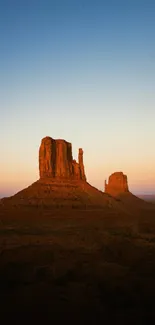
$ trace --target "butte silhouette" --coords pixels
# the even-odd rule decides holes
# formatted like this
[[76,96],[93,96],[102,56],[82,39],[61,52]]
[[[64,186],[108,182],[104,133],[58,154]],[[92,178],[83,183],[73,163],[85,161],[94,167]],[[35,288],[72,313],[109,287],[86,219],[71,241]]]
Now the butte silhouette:
[[62,139],[54,139],[48,136],[42,139],[39,151],[39,171],[40,179],[28,187],[19,192],[13,196],[1,200],[1,203],[14,205],[35,206],[50,206],[60,208],[60,207],[85,208],[92,208],[108,206],[116,206],[118,202],[108,194],[106,194],[92,186],[86,181],[85,170],[83,160],[83,150],[79,148],[78,162],[72,158],[72,144]]
[[83,151],[80,147],[78,157],[78,162],[72,158],[72,144],[62,139],[54,139],[50,137],[46,137],[42,139],[39,151],[39,172],[40,178],[27,188],[8,198],[4,198],[1,200],[1,204],[5,204],[29,206],[50,206],[58,208],[64,207],[79,208],[101,208],[106,207],[122,209],[122,202],[130,202],[134,197],[134,203],[136,198],[136,202],[143,202],[142,200],[137,198],[129,192],[127,178],[128,177],[121,172],[113,173],[109,178],[109,183],[105,183],[105,193],[97,189],[89,184],[86,179],[83,157]]

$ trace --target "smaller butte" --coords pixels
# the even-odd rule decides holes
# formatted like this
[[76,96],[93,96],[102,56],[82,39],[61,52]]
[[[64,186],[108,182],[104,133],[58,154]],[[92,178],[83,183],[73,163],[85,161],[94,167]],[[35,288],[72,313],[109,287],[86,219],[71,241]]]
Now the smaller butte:
[[129,193],[128,182],[127,176],[121,172],[116,172],[112,174],[109,177],[108,184],[105,180],[105,193],[107,193],[113,196],[119,196],[121,194],[125,193]]

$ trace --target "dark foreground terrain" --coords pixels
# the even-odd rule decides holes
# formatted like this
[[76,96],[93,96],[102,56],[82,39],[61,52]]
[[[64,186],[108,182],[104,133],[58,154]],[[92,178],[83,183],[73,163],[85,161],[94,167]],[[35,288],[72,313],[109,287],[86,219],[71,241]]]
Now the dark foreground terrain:
[[71,323],[86,324],[86,322],[112,324],[154,324],[155,318],[155,210],[141,212],[134,215],[122,214],[106,208],[98,211],[62,210],[56,210],[37,208],[22,208],[12,207],[8,208],[0,207],[0,287],[1,307],[0,311],[1,325],[8,321],[22,324],[28,322],[47,324],[49,321],[54,324],[60,321]]

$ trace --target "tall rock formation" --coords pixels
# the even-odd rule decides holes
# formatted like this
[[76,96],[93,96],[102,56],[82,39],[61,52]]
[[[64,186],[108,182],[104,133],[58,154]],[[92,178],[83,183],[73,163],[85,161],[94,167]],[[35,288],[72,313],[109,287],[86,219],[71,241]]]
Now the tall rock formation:
[[[109,178],[109,182],[105,184],[105,193],[91,186],[86,180],[83,159],[83,150],[79,148],[78,162],[72,158],[72,145],[68,142],[60,139],[56,140],[46,136],[41,142],[39,153],[39,165],[40,179],[35,182],[31,185],[12,196],[8,198],[4,198],[0,200],[0,206],[8,205],[13,206],[27,206],[25,207],[33,206],[38,208],[40,206],[44,207],[49,206],[56,208],[66,208],[95,209],[108,208],[113,209],[120,213],[121,213],[127,210],[133,209],[134,213],[143,207],[142,204],[143,201],[137,198],[128,191],[127,176],[120,172],[112,174]],[[126,195],[121,196],[121,199],[116,199],[118,195],[126,192]]]
[[81,148],[79,148],[79,152],[78,159],[80,171],[81,177],[81,179],[86,181],[85,170],[84,170],[83,155],[83,149]]
[[127,176],[122,173],[124,172],[116,172],[109,176],[108,184],[105,180],[105,193],[107,193],[113,196],[116,196],[123,193],[129,192],[128,185],[128,183]]
[[53,139],[50,137],[46,137],[42,139],[39,151],[39,166],[40,178],[47,178],[47,177],[67,179],[77,179],[86,181],[86,178],[84,170],[83,157],[83,150],[79,148],[79,161],[77,164],[76,160],[73,160],[72,153],[72,144],[64,140],[57,139],[57,140]]

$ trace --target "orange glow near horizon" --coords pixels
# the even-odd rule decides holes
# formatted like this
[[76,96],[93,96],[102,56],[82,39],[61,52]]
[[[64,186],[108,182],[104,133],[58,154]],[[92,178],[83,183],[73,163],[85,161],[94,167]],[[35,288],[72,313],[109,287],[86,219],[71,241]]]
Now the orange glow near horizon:
[[[133,193],[138,194],[143,194],[147,193],[154,194],[155,192],[155,171],[151,170],[143,172],[140,168],[137,170],[131,170],[126,168],[126,170],[115,168],[114,170],[114,166],[103,166],[93,167],[93,169],[91,165],[85,166],[86,172],[87,180],[90,184],[103,191],[104,191],[104,181],[109,179],[110,174],[116,171],[123,171],[128,177],[129,190]],[[1,178],[0,193],[0,197],[12,195],[26,187],[30,185],[38,179],[39,179],[39,173],[36,167],[29,169],[24,166],[24,168],[17,168],[17,165],[14,171],[8,169],[6,173],[1,173],[0,178]]]

